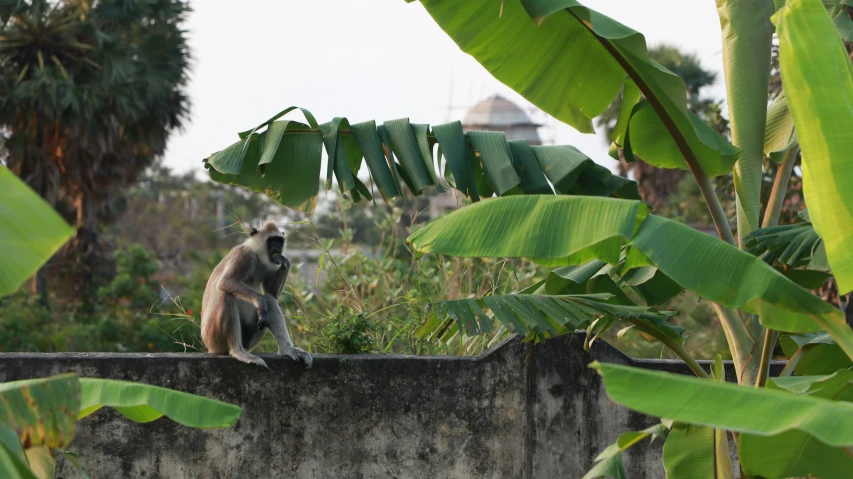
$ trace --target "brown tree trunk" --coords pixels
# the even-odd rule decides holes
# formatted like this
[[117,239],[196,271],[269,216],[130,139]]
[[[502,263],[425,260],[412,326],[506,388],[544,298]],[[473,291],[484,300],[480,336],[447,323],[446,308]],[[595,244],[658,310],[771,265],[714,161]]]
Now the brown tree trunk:
[[50,304],[48,290],[48,284],[46,272],[44,266],[42,266],[31,279],[31,292],[39,297],[39,303],[46,309],[50,310]]
[[97,287],[97,272],[101,269],[102,257],[97,228],[98,222],[92,198],[84,191],[79,191],[75,197],[74,206],[77,215],[76,222],[76,236],[68,245],[65,256],[70,267],[68,280],[73,287],[75,297],[80,300],[80,306],[85,310],[91,309]]

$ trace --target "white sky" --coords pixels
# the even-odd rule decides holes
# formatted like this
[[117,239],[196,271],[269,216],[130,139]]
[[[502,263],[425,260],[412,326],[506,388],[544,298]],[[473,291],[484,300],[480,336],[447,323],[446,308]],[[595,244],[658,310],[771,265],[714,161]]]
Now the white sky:
[[[409,116],[412,122],[436,124],[461,118],[466,108],[494,93],[500,93],[526,108],[531,105],[491,76],[472,58],[460,51],[418,3],[407,4],[404,0],[243,0],[237,9],[234,2],[219,0],[194,0],[188,26],[194,61],[189,91],[192,101],[191,119],[183,133],[171,137],[165,157],[165,164],[181,172],[191,170],[203,172],[201,159],[237,140],[237,132],[253,127],[291,104],[309,109],[321,123],[342,115],[354,123],[370,119],[382,121]],[[715,5],[712,0],[586,0],[585,4],[645,34],[650,45],[667,41],[699,56],[707,69],[722,72],[721,38]],[[540,134],[544,139],[574,145],[603,165],[614,166],[601,135],[584,135],[549,117]],[[720,74],[716,84],[704,93],[723,99],[725,90]],[[533,118],[543,122],[544,113]]]

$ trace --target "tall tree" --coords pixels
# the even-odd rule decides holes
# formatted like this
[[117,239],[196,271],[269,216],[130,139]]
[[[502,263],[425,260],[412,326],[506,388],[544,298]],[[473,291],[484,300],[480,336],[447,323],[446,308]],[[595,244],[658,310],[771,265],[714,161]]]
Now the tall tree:
[[152,164],[164,152],[168,136],[187,118],[189,102],[185,89],[188,80],[190,56],[182,24],[190,8],[183,0],[35,0],[0,3],[0,150],[0,159],[76,225],[77,236],[65,253],[75,257],[75,270],[86,277],[76,283],[88,286],[100,254],[98,236],[102,223],[110,220],[114,201],[144,168]]

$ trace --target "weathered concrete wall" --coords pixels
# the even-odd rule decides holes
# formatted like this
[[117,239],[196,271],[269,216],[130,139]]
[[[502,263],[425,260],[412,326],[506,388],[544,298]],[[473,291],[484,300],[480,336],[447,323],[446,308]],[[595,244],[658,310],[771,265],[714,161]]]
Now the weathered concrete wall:
[[[0,381],[40,377],[72,371],[84,376],[129,380],[173,388],[241,405],[245,412],[234,428],[201,432],[161,419],[148,424],[134,424],[111,410],[102,410],[81,421],[72,449],[79,454],[82,467],[94,478],[438,478],[579,478],[592,466],[594,458],[622,432],[651,426],[655,420],[611,403],[597,374],[586,366],[594,359],[690,374],[688,369],[676,361],[633,361],[599,340],[588,354],[582,349],[583,335],[579,333],[532,346],[513,338],[480,358],[318,355],[310,371],[286,358],[263,356],[274,371],[268,372],[222,357],[199,354],[0,354]],[[643,443],[624,456],[630,478],[663,478],[659,441],[651,447]],[[70,466],[60,463],[56,477],[78,477]]]

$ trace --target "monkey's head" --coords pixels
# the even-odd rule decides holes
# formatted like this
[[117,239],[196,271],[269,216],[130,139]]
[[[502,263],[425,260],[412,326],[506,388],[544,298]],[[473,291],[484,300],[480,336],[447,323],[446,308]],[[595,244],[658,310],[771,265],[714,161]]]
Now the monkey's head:
[[253,250],[261,257],[264,262],[279,267],[287,262],[283,254],[286,243],[286,239],[284,233],[280,231],[274,222],[270,221],[265,224],[261,229],[252,228],[248,242]]

